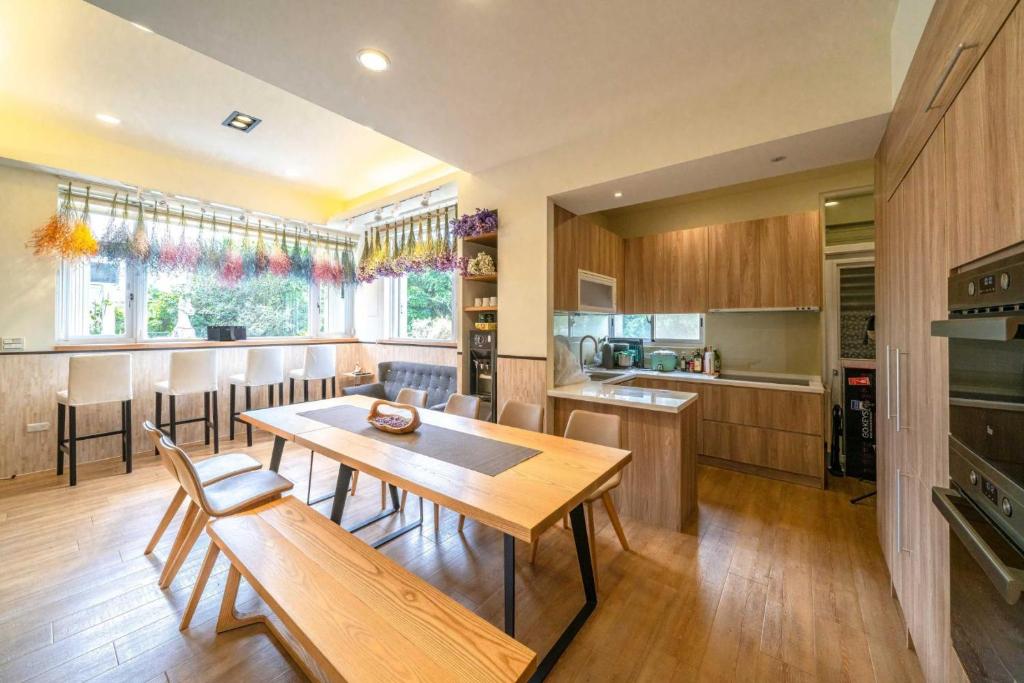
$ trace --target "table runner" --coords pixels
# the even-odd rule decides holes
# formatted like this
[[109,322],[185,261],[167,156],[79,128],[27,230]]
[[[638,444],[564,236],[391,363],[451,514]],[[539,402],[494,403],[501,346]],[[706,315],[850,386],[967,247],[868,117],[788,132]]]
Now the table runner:
[[542,451],[424,423],[414,432],[407,434],[392,434],[378,430],[367,422],[368,409],[344,405],[298,413],[303,417],[334,427],[411,451],[490,476],[495,476],[536,455]]

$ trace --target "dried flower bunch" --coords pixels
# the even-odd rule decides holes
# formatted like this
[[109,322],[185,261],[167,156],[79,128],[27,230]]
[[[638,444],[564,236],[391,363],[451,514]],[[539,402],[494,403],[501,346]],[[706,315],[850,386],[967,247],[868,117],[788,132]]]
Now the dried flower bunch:
[[357,269],[357,279],[366,284],[382,277],[394,277],[431,270],[447,272],[454,271],[464,271],[465,260],[458,256],[449,216],[453,209],[448,207],[389,225],[371,229],[364,234],[363,247]]
[[81,213],[76,212],[71,198],[72,186],[70,182],[63,194],[59,208],[45,223],[34,231],[28,243],[36,256],[55,256],[68,260],[73,260],[92,257],[99,253],[100,245],[92,231],[89,221],[89,209],[91,189],[87,187],[84,208]]
[[498,228],[498,218],[496,209],[478,209],[473,215],[464,214],[459,218],[451,222],[452,231],[456,237],[471,237],[496,232]]

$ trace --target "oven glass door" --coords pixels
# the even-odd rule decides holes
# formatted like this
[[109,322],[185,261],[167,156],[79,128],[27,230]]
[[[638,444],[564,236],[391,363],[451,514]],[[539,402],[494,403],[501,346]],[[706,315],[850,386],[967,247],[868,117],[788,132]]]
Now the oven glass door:
[[952,436],[1019,486],[1024,487],[1024,340],[994,341],[951,337],[949,341],[950,382],[950,432]]
[[943,512],[950,524],[950,608],[952,641],[963,667],[971,681],[1024,681],[1024,600],[1018,599],[1015,604],[1009,604],[986,571],[961,538],[964,528],[968,528],[995,558],[994,564],[1001,564],[1000,571],[1016,577],[1024,573],[1024,555],[1000,533],[976,507],[961,495],[950,495],[945,497],[956,510],[952,515]]

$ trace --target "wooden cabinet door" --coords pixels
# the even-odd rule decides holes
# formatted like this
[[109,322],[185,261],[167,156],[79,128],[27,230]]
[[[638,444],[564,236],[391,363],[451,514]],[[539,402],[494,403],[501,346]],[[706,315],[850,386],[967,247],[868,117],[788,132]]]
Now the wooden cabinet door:
[[760,231],[757,247],[759,261],[758,270],[759,291],[758,308],[821,307],[822,256],[819,214],[816,210],[807,212],[770,218],[760,221]]
[[708,228],[698,227],[628,239],[624,241],[623,313],[698,313],[707,311],[708,267]]
[[1021,123],[1024,117],[1024,10],[1017,8],[1009,18],[946,114],[944,122],[946,136],[945,153],[946,174],[945,189],[949,207],[949,256],[951,265],[960,265],[1024,239],[1024,128]]
[[757,308],[761,304],[758,294],[760,261],[758,256],[759,240],[762,229],[758,220],[708,226],[709,261],[708,266],[708,304],[710,309]]
[[[554,309],[562,311],[576,311],[578,307],[578,273],[580,269],[614,278],[621,284],[623,277],[623,241],[621,237],[578,216],[564,221],[554,227]],[[617,304],[621,306],[621,292]]]

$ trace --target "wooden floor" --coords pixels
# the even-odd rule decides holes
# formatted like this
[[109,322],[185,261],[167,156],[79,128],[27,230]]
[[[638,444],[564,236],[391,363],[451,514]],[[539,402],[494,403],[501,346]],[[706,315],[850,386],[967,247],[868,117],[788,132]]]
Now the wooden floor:
[[[700,516],[683,535],[623,519],[633,552],[621,552],[604,512],[597,514],[601,603],[548,680],[725,680],[916,681],[922,679],[914,654],[908,651],[876,538],[873,502],[854,508],[846,500],[865,486],[843,481],[838,490],[823,491],[712,468],[699,469]],[[120,459],[82,466],[75,490],[50,472],[0,483],[0,681],[275,681],[302,680],[301,674],[259,625],[215,636],[214,623],[227,568],[221,557],[189,632],[176,629],[206,546],[205,535],[168,591],[160,591],[156,581],[178,520],[152,556],[142,556],[143,549],[174,489],[170,477],[154,458],[141,455],[131,476],[122,474]],[[456,531],[457,515],[443,510],[441,531],[435,537],[429,504],[425,527],[386,546],[385,553],[495,624],[502,624],[501,539],[497,532],[468,522],[463,536]],[[570,533],[557,528],[544,535],[536,565],[529,565],[527,547],[519,548],[518,636],[536,651],[544,653],[583,601]],[[359,520],[380,508],[379,483],[366,476],[346,510],[346,520]],[[296,483],[295,494],[304,497],[309,453],[289,447],[281,472]],[[314,494],[332,489],[337,466],[318,456],[313,481]],[[243,608],[257,603],[253,592],[244,585],[238,600]],[[270,458],[268,440],[250,450],[265,462]],[[361,533],[370,539],[381,530],[369,529]]]

